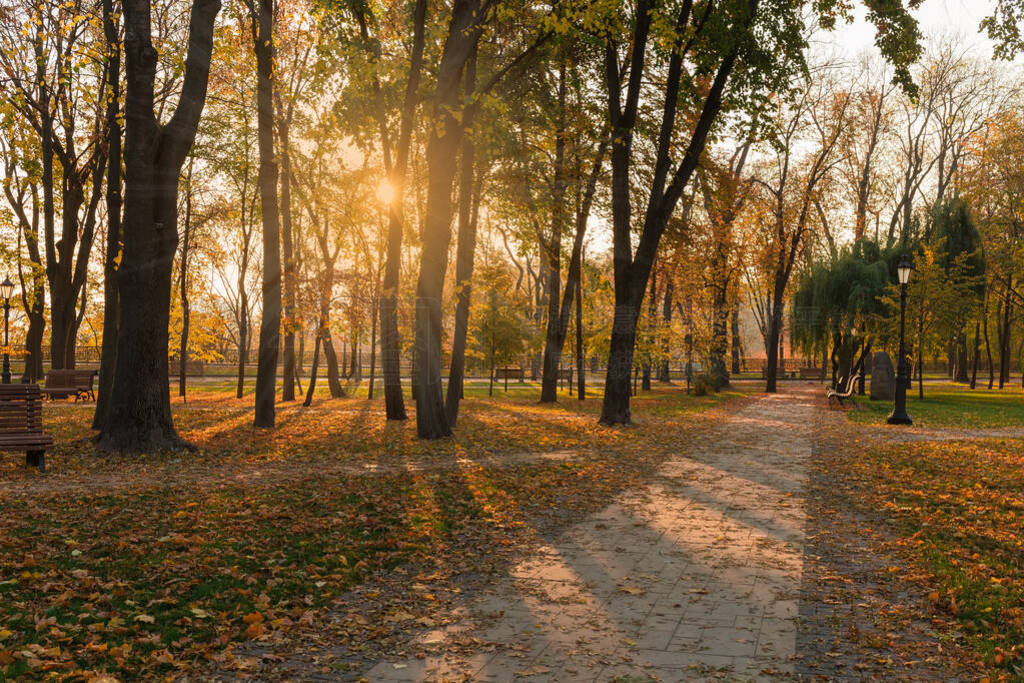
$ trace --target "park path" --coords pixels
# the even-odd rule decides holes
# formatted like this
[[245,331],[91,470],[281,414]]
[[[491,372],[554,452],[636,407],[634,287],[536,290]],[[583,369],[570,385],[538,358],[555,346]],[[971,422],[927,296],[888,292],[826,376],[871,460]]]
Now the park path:
[[804,539],[803,494],[811,451],[814,412],[821,403],[813,388],[801,385],[781,394],[757,398],[739,412],[727,416],[688,451],[666,462],[644,488],[623,494],[599,512],[553,538],[544,548],[465,597],[451,626],[418,634],[412,642],[364,673],[372,681],[473,679],[478,680],[687,680],[707,675],[754,678],[795,676],[798,607]]

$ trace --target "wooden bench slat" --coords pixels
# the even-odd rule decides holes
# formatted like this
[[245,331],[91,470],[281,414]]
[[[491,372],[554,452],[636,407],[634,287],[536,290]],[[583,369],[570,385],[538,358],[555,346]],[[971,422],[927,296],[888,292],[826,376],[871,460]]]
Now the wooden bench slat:
[[27,464],[45,472],[45,449],[53,445],[53,437],[42,432],[42,391],[37,384],[0,384],[0,451],[25,451]]

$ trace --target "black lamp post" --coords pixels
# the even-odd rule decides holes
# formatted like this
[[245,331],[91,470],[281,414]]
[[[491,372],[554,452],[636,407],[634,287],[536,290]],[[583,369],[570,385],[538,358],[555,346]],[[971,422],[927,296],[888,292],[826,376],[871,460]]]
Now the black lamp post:
[[913,267],[908,256],[904,253],[898,266],[898,277],[900,285],[900,321],[899,344],[899,359],[897,369],[897,380],[895,394],[894,409],[886,421],[890,424],[897,424],[908,425],[912,424],[912,420],[906,411],[906,395],[911,379],[911,370],[907,358],[905,343],[905,318],[907,291],[907,287]]
[[8,277],[0,284],[0,296],[4,301],[5,326],[4,331],[4,348],[2,372],[2,384],[11,384],[11,374],[10,361],[8,349],[9,341],[9,322],[10,300],[14,290],[14,285]]

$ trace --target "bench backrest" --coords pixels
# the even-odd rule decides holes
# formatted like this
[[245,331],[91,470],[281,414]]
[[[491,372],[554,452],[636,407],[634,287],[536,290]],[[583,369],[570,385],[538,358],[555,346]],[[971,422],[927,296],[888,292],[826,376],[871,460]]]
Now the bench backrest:
[[855,382],[859,379],[859,373],[852,373],[847,377],[841,378],[839,385],[844,388],[837,392],[845,396],[846,395],[852,394]]
[[48,388],[91,388],[93,381],[93,377],[98,374],[96,370],[84,369],[54,369],[47,372],[45,379],[45,386]]
[[42,433],[42,404],[39,386],[35,384],[9,384],[0,386],[0,434]]
[[84,388],[90,388],[92,385],[94,377],[98,376],[98,371],[93,369],[71,369],[74,386]]

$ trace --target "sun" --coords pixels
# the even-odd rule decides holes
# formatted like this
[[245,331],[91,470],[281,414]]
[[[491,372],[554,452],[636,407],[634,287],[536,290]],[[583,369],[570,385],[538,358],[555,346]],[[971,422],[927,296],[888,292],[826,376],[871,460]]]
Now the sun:
[[390,181],[385,178],[379,184],[377,190],[377,197],[384,205],[389,205],[396,199],[396,192],[394,187]]

